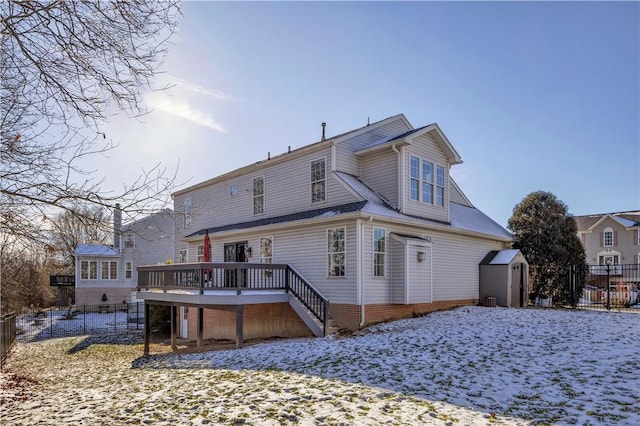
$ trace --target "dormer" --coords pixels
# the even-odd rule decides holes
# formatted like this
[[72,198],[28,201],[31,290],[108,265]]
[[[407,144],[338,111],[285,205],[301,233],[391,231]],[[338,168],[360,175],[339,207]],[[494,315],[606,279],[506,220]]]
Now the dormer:
[[445,222],[449,222],[450,181],[449,170],[452,165],[462,163],[463,160],[436,123],[416,129],[412,129],[397,135],[381,139],[354,152],[355,156],[361,160],[362,179],[371,187],[393,203],[398,210],[404,213]]

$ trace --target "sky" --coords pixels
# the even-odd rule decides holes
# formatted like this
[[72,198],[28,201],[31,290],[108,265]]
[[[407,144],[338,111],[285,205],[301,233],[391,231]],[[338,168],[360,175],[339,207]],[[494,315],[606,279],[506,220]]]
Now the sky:
[[95,162],[95,168],[106,176],[105,185],[117,187],[158,163],[177,173],[176,190],[286,151],[319,141],[322,121],[327,123],[326,134],[330,137],[403,112],[415,128],[436,122],[462,157],[463,164],[451,167],[451,175],[474,205],[505,227],[517,203],[534,190],[552,191],[576,215],[635,210],[640,207],[640,2],[260,2],[185,2],[183,16],[155,84],[174,86],[165,92],[149,91],[142,96],[151,112],[139,120],[117,115],[105,127],[105,133],[119,148]]

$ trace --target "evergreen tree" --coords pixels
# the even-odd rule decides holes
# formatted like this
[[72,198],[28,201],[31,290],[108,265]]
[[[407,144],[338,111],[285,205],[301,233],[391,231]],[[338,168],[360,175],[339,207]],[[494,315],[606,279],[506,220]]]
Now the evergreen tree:
[[[552,193],[543,191],[536,191],[528,195],[514,208],[513,213],[508,222],[508,228],[513,232],[515,239],[514,248],[520,249],[530,265],[530,295],[532,299],[538,296],[545,296],[552,297],[555,302],[567,303],[570,298],[570,291],[566,281],[566,275],[568,268],[572,265],[582,266],[586,264],[586,257],[584,249],[577,235],[577,227],[574,217],[568,213],[568,207]],[[583,284],[581,279],[577,291],[581,292]]]

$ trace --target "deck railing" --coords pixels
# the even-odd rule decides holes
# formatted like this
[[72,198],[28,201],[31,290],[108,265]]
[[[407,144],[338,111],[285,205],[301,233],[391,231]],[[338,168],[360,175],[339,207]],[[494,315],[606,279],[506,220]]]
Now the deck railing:
[[277,264],[230,262],[220,263],[200,262],[177,264],[145,266],[138,267],[138,291],[159,290],[166,292],[174,290],[187,290],[196,291],[200,294],[222,290],[235,290],[239,293],[270,290],[287,292],[295,297],[305,306],[307,310],[323,324],[325,336],[327,329],[329,301],[300,274],[287,264]]

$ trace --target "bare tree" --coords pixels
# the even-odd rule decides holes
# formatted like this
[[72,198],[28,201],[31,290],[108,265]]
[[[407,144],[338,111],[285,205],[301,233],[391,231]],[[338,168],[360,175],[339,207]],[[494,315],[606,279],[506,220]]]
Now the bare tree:
[[105,192],[102,188],[104,181],[91,170],[84,170],[80,164],[83,158],[113,149],[101,127],[111,111],[122,111],[130,116],[138,116],[146,112],[141,100],[142,91],[152,89],[152,78],[159,68],[180,15],[180,5],[174,1],[49,1],[45,2],[6,0],[0,3],[2,27],[0,46],[0,216],[3,232],[17,239],[41,240],[46,227],[38,226],[39,221],[46,220],[61,209],[86,218],[83,212],[76,211],[79,204],[88,204],[111,208],[117,201],[129,215],[158,209],[159,202],[166,202],[175,175],[167,176],[166,169],[159,165],[143,171],[136,181],[124,185],[120,192]]

